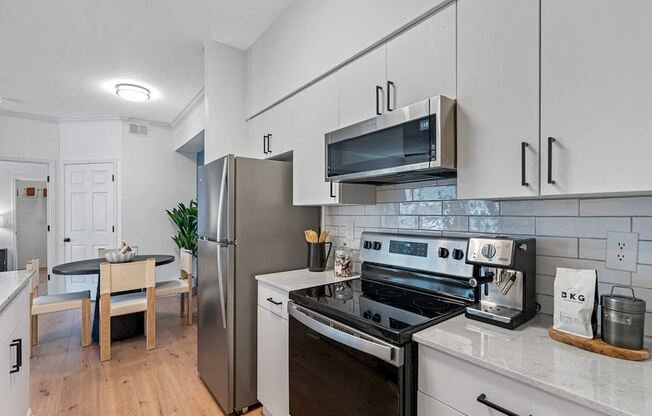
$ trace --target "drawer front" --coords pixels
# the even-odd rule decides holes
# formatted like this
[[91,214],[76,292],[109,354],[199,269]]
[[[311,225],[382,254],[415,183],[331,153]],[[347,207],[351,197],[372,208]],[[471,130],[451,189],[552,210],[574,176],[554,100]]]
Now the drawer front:
[[[483,393],[485,400],[502,407],[518,415],[541,415],[564,414],[576,416],[597,416],[598,412],[493,372],[428,347],[419,347],[419,369],[418,380],[419,390],[438,401],[451,407],[464,414],[478,416],[493,416],[501,413],[478,401],[478,397]],[[420,416],[431,415],[428,413],[420,413]]]
[[0,313],[0,334],[8,334],[14,331],[14,330],[21,319],[29,317],[30,313],[29,308],[29,297],[31,286],[29,281]]
[[287,304],[289,299],[287,293],[281,290],[263,283],[258,283],[258,305],[287,320],[288,319]]
[[417,416],[464,416],[463,414],[448,406],[434,399],[419,391],[417,399]]

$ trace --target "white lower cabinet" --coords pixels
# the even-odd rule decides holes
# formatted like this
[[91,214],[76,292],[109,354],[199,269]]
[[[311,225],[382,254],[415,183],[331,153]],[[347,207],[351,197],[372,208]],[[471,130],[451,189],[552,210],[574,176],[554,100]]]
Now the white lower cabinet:
[[515,380],[430,348],[421,346],[419,352],[418,387],[419,391],[418,408],[418,416],[447,416],[451,415],[492,416],[502,414],[477,399],[482,396],[484,400],[519,415],[552,415],[597,416],[601,413],[553,395]]
[[29,326],[29,283],[20,292],[0,313],[0,402],[2,406],[1,414],[9,416],[23,416],[28,414],[30,406],[30,373],[29,350],[30,341]]
[[258,399],[265,409],[265,414],[273,416],[289,416],[289,355],[288,348],[289,330],[287,317],[283,317],[282,310],[271,311],[265,303],[269,303],[274,308],[279,306],[286,310],[287,298],[283,299],[283,295],[274,297],[272,291],[265,291],[269,286],[259,283],[258,287],[259,293],[264,292],[265,296],[260,296],[257,308],[257,391]]

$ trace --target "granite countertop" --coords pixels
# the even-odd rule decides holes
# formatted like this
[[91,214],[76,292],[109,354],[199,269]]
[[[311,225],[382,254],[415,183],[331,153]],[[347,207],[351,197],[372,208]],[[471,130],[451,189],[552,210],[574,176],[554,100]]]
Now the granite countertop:
[[7,306],[26,284],[30,282],[30,276],[36,271],[28,272],[23,270],[19,271],[0,272],[0,312]]
[[261,275],[256,276],[256,280],[262,282],[286,292],[302,289],[310,287],[341,282],[354,279],[359,278],[360,274],[354,274],[353,276],[346,278],[335,277],[332,269],[321,272],[311,272],[305,269]]
[[[589,352],[552,340],[548,335],[548,329],[552,324],[552,317],[540,315],[516,330],[510,330],[468,319],[463,314],[412,335],[415,341],[472,363],[593,409],[611,415],[652,415],[652,360],[640,362],[626,361]],[[650,339],[646,339],[646,349],[652,347]]]

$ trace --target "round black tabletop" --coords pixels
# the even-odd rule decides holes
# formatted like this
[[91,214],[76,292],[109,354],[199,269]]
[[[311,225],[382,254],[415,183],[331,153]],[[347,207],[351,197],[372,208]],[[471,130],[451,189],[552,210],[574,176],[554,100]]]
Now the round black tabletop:
[[[100,271],[100,264],[107,260],[104,258],[98,258],[92,259],[66,263],[53,267],[53,273],[59,275],[97,275]],[[171,255],[136,255],[132,261],[143,261],[150,258],[154,258],[155,260],[156,266],[160,266],[172,263],[175,259],[175,257]]]

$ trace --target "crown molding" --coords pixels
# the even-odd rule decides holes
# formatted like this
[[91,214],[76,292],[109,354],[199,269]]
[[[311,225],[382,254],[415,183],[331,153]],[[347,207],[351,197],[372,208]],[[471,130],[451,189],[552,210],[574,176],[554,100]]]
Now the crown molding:
[[199,91],[189,102],[177,116],[173,120],[170,124],[172,128],[176,129],[180,125],[187,120],[190,116],[204,101],[204,86]]
[[33,120],[46,122],[58,124],[59,120],[55,117],[46,115],[30,113],[9,111],[7,110],[0,110],[0,115],[4,116],[20,118]]
[[83,122],[112,121],[123,121],[121,122],[137,121],[142,123],[146,123],[150,125],[168,129],[172,129],[173,127],[171,123],[126,116],[117,114],[97,115],[80,115],[60,116],[56,117],[42,114],[22,112],[16,112],[4,110],[0,110],[0,115],[53,123],[58,124],[64,123]]

